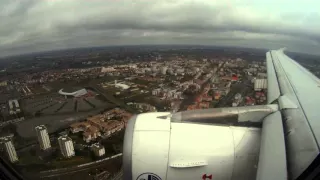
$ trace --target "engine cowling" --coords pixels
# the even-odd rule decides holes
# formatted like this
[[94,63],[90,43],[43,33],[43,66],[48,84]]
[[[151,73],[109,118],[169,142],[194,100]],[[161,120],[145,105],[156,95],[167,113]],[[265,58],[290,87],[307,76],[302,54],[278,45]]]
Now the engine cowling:
[[171,122],[171,117],[169,112],[159,112],[155,113],[145,113],[134,116],[129,122],[125,134],[123,154],[123,167],[125,180],[167,180],[226,179],[255,179],[257,170],[260,144],[260,128],[244,127],[239,127],[224,125],[207,125],[203,124]]

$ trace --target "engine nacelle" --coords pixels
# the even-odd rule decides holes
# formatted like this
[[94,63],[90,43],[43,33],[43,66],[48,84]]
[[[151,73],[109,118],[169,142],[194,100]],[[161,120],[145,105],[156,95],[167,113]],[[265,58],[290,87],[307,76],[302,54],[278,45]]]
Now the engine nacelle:
[[217,124],[218,125],[210,125],[190,123],[171,122],[171,114],[168,112],[158,112],[156,113],[148,113],[140,114],[134,117],[129,122],[125,134],[123,154],[123,168],[124,180],[198,180],[212,179],[216,180],[221,179],[255,179],[257,170],[259,154],[261,128],[240,127]]

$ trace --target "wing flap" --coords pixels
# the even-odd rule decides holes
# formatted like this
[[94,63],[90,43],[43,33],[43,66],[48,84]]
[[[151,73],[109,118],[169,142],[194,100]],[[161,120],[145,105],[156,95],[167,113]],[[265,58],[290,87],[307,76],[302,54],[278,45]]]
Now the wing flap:
[[283,128],[281,115],[279,111],[278,111],[268,116],[264,119],[263,124],[261,139],[260,152],[259,157],[259,161],[257,173],[257,180],[268,180],[272,179],[285,180],[287,179],[286,156],[286,152],[285,148]]

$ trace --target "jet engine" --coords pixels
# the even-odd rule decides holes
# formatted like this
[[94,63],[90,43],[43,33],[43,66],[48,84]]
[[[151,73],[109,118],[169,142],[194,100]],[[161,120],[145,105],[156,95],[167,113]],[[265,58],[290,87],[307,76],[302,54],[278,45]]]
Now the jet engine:
[[234,179],[255,179],[257,175],[261,138],[261,124],[263,118],[276,111],[277,107],[265,106],[261,106],[255,109],[237,108],[223,108],[189,111],[174,113],[166,112],[146,113],[137,115],[129,120],[125,133],[123,155],[123,170],[124,180],[179,180]]

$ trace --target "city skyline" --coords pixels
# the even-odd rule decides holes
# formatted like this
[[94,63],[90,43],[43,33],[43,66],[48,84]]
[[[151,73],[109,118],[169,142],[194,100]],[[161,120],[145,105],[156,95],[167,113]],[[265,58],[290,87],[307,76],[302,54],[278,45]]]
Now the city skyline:
[[0,56],[4,56],[54,50],[83,47],[123,45],[147,45],[169,44],[206,45],[276,49],[282,47],[286,47],[291,51],[313,54],[318,54],[320,34],[319,14],[316,8],[319,2],[313,1],[304,2],[300,1],[291,2],[287,0],[277,1],[256,1],[248,0],[239,2],[234,0],[216,1],[203,0],[199,1],[185,0],[152,1],[142,0],[138,1],[126,0],[97,0],[93,1],[85,0],[70,0],[66,1],[56,0],[30,0],[18,1],[4,0],[2,3],[0,17],[3,21],[0,30]]

